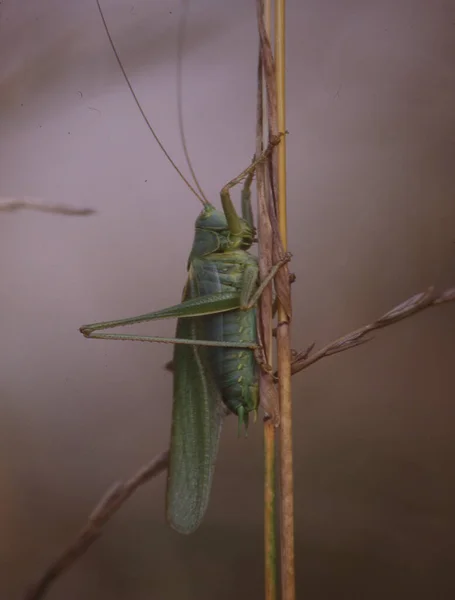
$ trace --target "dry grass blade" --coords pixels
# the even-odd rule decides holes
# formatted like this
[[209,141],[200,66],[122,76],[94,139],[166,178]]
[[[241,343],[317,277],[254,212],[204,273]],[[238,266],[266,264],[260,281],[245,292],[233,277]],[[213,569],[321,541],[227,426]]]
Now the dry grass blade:
[[166,469],[168,465],[168,452],[163,452],[155,457],[149,464],[142,467],[126,482],[115,484],[99,502],[89,517],[87,523],[74,540],[46,570],[36,583],[29,588],[24,596],[24,600],[42,600],[53,582],[61,575],[72,566],[75,561],[82,556],[95,541],[101,536],[103,527],[138,488],[143,485]]
[[[263,0],[257,0],[257,15],[260,44],[261,59],[264,71],[267,94],[267,104],[269,131],[269,138],[279,136],[277,113],[277,95],[275,71],[275,65],[269,37],[264,22]],[[272,156],[270,174],[273,202],[269,202],[268,213],[272,230],[272,256],[274,264],[278,263],[284,255],[284,250],[279,230],[276,207],[276,201],[278,197],[277,182],[277,166],[276,151]],[[292,314],[289,279],[289,266],[286,265],[278,271],[274,281],[276,293],[289,320]]]
[[28,197],[20,198],[1,197],[0,200],[0,211],[5,212],[15,212],[21,210],[32,210],[36,211],[69,216],[86,216],[94,214],[97,211],[87,208],[75,208],[63,205],[55,204],[48,204],[37,198]]
[[304,355],[300,354],[296,355],[292,363],[292,374],[296,374],[323,358],[358,346],[371,340],[372,336],[368,334],[375,330],[381,329],[413,315],[427,308],[440,305],[448,302],[455,301],[455,287],[448,289],[441,293],[436,293],[434,287],[430,287],[427,291],[416,294],[410,298],[393,308],[375,321],[343,336],[325,346],[320,350],[311,355],[311,351],[314,345],[310,347],[310,351],[306,350]]
[[[272,254],[273,243],[272,228],[269,215],[267,198],[269,189],[266,184],[266,177],[267,165],[263,163],[256,168],[256,174],[258,213],[259,259],[259,265],[261,280],[269,273],[273,263]],[[260,298],[258,314],[258,332],[265,356],[266,363],[270,364],[272,337],[271,331],[273,314],[272,283],[265,288]],[[267,415],[271,417],[273,425],[277,426],[279,422],[279,415],[278,396],[272,374],[265,373],[261,368],[259,383],[261,404]],[[264,112],[263,91],[264,80],[263,75],[263,63],[260,43],[259,47],[257,77],[257,112],[256,135],[256,156],[260,155],[263,149],[263,116]]]
[[[279,423],[279,405],[278,394],[272,374],[260,369],[259,378],[259,395],[262,408],[270,418],[264,424],[264,552],[265,600],[277,600],[277,568],[276,551],[277,547],[276,530],[276,464],[275,460],[276,450],[276,427]],[[267,184],[267,172],[268,164],[261,164],[256,171],[258,218],[259,258],[259,267],[261,280],[267,275],[273,265],[273,234],[269,214],[269,200],[270,190]],[[266,364],[271,364],[273,307],[272,287],[270,283],[263,292],[259,300],[257,313],[258,337],[263,347]],[[260,155],[264,146],[264,81],[262,51],[260,42],[258,55],[257,86],[256,156]]]
[[[280,270],[274,281],[278,300],[277,358],[279,378],[278,384],[280,403],[280,416],[281,422],[279,439],[280,443],[279,464],[280,484],[280,534],[281,596],[282,600],[295,600],[294,518],[293,463],[292,434],[291,369],[289,323],[291,316],[291,301],[289,267]],[[268,100],[268,114],[269,138],[286,132],[285,113],[285,0],[274,0],[275,60],[264,21],[262,0],[257,0],[257,17]],[[269,172],[273,202],[269,202],[268,210],[272,228],[272,253],[273,263],[277,264],[287,249],[286,180],[286,146],[284,138],[273,155]]]
[[[74,540],[46,570],[36,583],[30,587],[24,596],[24,600],[42,600],[53,582],[74,564],[100,536],[104,526],[137,489],[159,474],[167,468],[168,460],[168,452],[164,452],[155,457],[149,464],[139,469],[134,476],[125,482],[114,485],[97,505],[89,517],[87,523]],[[355,347],[372,339],[368,334],[372,331],[386,327],[415,314],[427,308],[455,301],[455,286],[437,294],[432,286],[426,291],[415,295],[393,308],[372,323],[358,329],[328,344],[320,350],[312,354],[314,344],[299,354],[294,354],[292,368],[292,375],[299,372],[323,358],[346,350]],[[170,364],[165,366],[169,368]]]

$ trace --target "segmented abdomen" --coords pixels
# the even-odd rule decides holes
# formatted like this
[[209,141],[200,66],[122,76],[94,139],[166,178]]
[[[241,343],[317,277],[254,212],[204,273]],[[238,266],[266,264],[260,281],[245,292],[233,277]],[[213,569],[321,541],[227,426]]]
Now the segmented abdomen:
[[[207,351],[209,362],[225,403],[229,410],[237,414],[242,406],[246,414],[256,409],[258,401],[257,366],[253,351],[245,348],[221,348],[209,347]],[[210,294],[234,289],[240,293],[242,285],[242,278],[246,264],[256,263],[255,257],[242,250],[217,256],[214,260],[205,259],[198,269],[198,286],[200,295]],[[247,311],[239,310],[202,317],[205,338],[209,340],[231,342],[246,342],[257,343],[256,319],[256,309],[251,309]]]

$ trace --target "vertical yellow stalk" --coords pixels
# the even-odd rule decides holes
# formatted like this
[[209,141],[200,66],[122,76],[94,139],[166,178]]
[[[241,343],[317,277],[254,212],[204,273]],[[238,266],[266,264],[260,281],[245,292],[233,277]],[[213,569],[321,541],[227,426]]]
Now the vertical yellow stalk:
[[264,422],[264,463],[265,471],[264,494],[264,548],[265,554],[264,558],[265,562],[265,600],[276,600],[277,594],[277,568],[275,518],[276,511],[275,454],[275,427],[270,421]]
[[[292,436],[291,372],[289,325],[285,311],[279,306],[278,314],[277,343],[281,426],[280,435],[280,531],[282,600],[295,600],[294,530],[293,459]],[[277,109],[278,131],[282,132],[286,131],[285,106],[285,0],[275,0],[275,54],[277,97]],[[284,249],[287,249],[286,175],[286,141],[284,138],[277,148],[278,156],[278,217],[280,233]]]

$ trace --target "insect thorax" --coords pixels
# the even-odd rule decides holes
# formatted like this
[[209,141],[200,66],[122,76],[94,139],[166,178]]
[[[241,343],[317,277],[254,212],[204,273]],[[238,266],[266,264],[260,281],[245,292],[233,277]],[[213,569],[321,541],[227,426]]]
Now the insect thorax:
[[[241,292],[245,270],[252,263],[257,265],[257,258],[247,252],[253,242],[254,231],[245,219],[238,219],[239,231],[234,233],[229,228],[225,214],[208,204],[197,218],[195,225],[195,236],[189,260],[191,267],[191,276],[200,296],[234,290]],[[243,348],[211,347],[207,352],[212,370],[226,406],[239,417],[239,421],[246,426],[248,422],[248,414],[257,409],[258,397],[257,366],[252,350]],[[236,310],[223,313],[204,316],[202,326],[204,339],[229,342],[257,342],[255,308],[247,311]]]
[[254,238],[254,231],[244,219],[239,219],[240,225],[240,231],[236,233],[232,233],[229,228],[226,217],[223,212],[216,209],[210,205],[206,205],[198,217],[195,224],[195,235],[191,252],[190,258],[201,258],[210,254],[227,252],[238,249],[247,251],[251,246]]

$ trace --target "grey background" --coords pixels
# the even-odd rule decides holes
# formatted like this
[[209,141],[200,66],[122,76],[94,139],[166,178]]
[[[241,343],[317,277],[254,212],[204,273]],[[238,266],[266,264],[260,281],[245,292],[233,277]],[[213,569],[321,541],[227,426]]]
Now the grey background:
[[[83,323],[138,314],[179,301],[198,204],[164,159],[138,113],[108,45],[94,0],[73,2],[4,0],[0,6],[0,196],[31,196],[97,210],[96,216],[82,219],[31,213],[2,214],[0,221],[1,314],[0,525],[0,598],[14,600],[73,536],[97,500],[114,481],[127,476],[168,444],[172,379],[161,367],[171,357],[171,346],[87,341],[77,331]],[[295,260],[293,347],[326,342],[370,320],[430,284],[453,286],[455,261],[455,115],[455,8],[452,2],[288,0],[288,108],[289,244]],[[434,309],[384,331],[370,344],[320,363],[294,379],[297,584],[300,599],[453,598],[455,591],[454,528],[454,406],[455,306]],[[48,600],[143,600],[151,598],[260,598],[263,590],[261,426],[252,427],[249,438],[237,440],[235,419],[225,426],[209,513],[200,531],[187,539],[169,530],[164,523],[164,476],[142,489],[110,524],[102,540],[53,588]],[[184,115],[191,156],[207,194],[217,202],[219,188],[248,164],[254,148],[256,33],[254,1],[191,0],[184,64]],[[145,110],[171,153],[183,164],[176,114],[176,57],[180,1],[103,0],[107,21]],[[138,331],[172,335],[173,322],[140,327]]]

